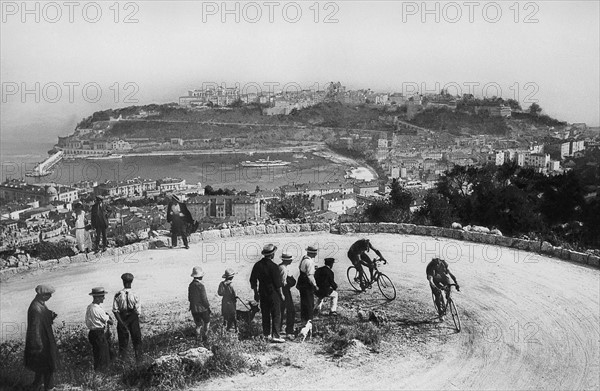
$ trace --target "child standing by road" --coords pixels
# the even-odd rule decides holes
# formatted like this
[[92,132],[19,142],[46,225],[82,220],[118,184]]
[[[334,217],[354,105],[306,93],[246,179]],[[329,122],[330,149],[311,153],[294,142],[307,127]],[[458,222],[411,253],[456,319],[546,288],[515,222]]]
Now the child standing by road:
[[222,277],[225,281],[220,282],[217,294],[222,297],[222,305],[221,309],[224,320],[224,325],[228,331],[232,328],[237,331],[236,312],[236,294],[232,282],[235,273],[233,269],[227,268]]

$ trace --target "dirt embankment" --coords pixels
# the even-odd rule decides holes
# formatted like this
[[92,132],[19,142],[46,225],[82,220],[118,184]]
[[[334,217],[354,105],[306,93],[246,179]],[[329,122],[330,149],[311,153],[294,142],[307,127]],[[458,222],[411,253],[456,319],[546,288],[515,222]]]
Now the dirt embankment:
[[[33,288],[43,282],[54,284],[58,291],[47,305],[67,322],[82,322],[91,287],[102,285],[111,293],[120,289],[120,273],[128,271],[135,275],[134,287],[142,297],[145,308],[152,309],[170,304],[184,306],[192,267],[199,263],[206,271],[206,284],[212,307],[218,310],[220,301],[215,291],[226,266],[239,271],[234,280],[242,297],[252,297],[247,278],[263,244],[273,241],[281,249],[299,255],[308,244],[319,244],[319,266],[325,257],[332,256],[339,260],[334,269],[340,288],[340,314],[353,317],[359,308],[383,309],[389,316],[390,336],[382,343],[380,353],[372,352],[348,361],[339,360],[323,353],[323,347],[316,341],[271,346],[270,354],[285,356],[287,365],[273,365],[262,375],[243,373],[229,378],[215,379],[196,389],[528,389],[598,389],[600,369],[600,270],[507,248],[413,236],[384,234],[370,235],[371,241],[391,261],[382,271],[389,275],[398,288],[398,298],[390,303],[383,301],[378,291],[358,295],[350,290],[345,275],[348,262],[344,253],[358,235],[299,234],[233,238],[193,245],[191,250],[156,250],[143,252],[124,259],[106,259],[96,264],[83,264],[21,276],[2,284],[0,291],[1,314],[3,327],[3,338],[24,338],[27,307],[34,295]],[[430,292],[425,279],[425,263],[437,255],[448,260],[461,285],[461,293],[454,294],[463,320],[463,332],[455,334],[449,322],[435,322]]]

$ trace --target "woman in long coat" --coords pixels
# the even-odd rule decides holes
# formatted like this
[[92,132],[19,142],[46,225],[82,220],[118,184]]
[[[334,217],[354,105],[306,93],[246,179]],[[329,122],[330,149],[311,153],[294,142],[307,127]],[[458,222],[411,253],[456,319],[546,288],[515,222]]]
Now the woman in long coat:
[[58,351],[52,327],[52,323],[57,314],[47,308],[45,303],[52,295],[55,291],[53,287],[48,285],[38,285],[36,288],[36,296],[30,305],[28,312],[28,316],[24,363],[26,367],[35,372],[35,377],[33,388],[36,389],[40,387],[43,381],[45,390],[53,389],[53,374],[57,367],[58,355]]

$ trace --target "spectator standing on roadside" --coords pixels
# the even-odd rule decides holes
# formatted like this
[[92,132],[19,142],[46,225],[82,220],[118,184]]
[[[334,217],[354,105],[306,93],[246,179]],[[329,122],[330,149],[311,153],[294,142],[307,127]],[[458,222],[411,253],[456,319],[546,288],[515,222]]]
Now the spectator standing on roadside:
[[315,258],[317,254],[317,248],[314,246],[310,246],[306,249],[307,253],[302,259],[299,266],[300,274],[298,279],[297,288],[300,292],[301,316],[302,323],[313,320],[314,312],[314,294],[317,290],[316,282],[314,278],[315,268]]
[[85,216],[85,212],[81,203],[76,203],[74,206],[74,215],[75,223],[74,221],[75,236],[77,243],[77,248],[79,252],[86,252],[92,249],[91,237],[89,233],[86,229],[87,223]]
[[281,303],[285,300],[281,289],[282,283],[278,267],[273,261],[277,247],[272,244],[267,244],[262,251],[263,256],[253,267],[250,278],[250,283],[251,287],[254,291],[254,300],[260,301],[260,305],[262,314],[262,320],[263,336],[273,342],[280,343],[286,341],[280,338],[279,330],[281,326]]
[[139,318],[141,314],[141,303],[139,297],[131,288],[134,277],[131,273],[124,273],[121,277],[124,288],[115,294],[113,302],[113,312],[117,321],[117,332],[119,344],[119,353],[123,358],[126,353],[130,336],[133,344],[136,360],[141,359],[141,344],[142,344]]
[[283,253],[281,257],[282,262],[279,264],[279,268],[282,285],[282,291],[284,296],[284,300],[281,305],[281,323],[280,327],[283,331],[284,316],[285,314],[285,325],[286,323],[285,331],[288,339],[294,339],[294,334],[295,312],[294,304],[291,293],[291,288],[297,283],[291,272],[290,266],[293,260],[292,256],[287,253]]
[[114,323],[110,316],[101,306],[107,293],[103,287],[96,287],[88,294],[93,297],[93,301],[87,308],[85,319],[85,323],[89,330],[88,337],[89,341],[92,346],[94,363],[94,370],[101,371],[107,369],[110,362],[110,341],[107,337],[107,328]]
[[100,244],[100,238],[102,235],[102,241],[104,250],[108,246],[107,242],[106,231],[108,227],[108,217],[111,212],[111,210],[105,206],[103,197],[98,195],[96,198],[96,202],[92,205],[91,214],[91,223],[92,227],[96,230],[95,247],[95,251],[100,251],[99,242]]
[[233,329],[237,331],[236,308],[236,293],[232,281],[235,274],[234,270],[228,267],[222,277],[225,280],[220,282],[217,294],[222,297],[222,303],[221,310],[224,320],[224,324],[227,330]]
[[52,327],[53,320],[56,318],[57,314],[47,308],[46,303],[51,297],[55,290],[51,285],[39,285],[35,288],[36,296],[29,306],[27,317],[27,326],[24,361],[26,367],[35,372],[35,377],[32,389],[39,389],[43,381],[45,391],[53,388],[53,375],[57,367],[58,355],[58,351]]
[[211,313],[205,287],[202,281],[204,274],[203,269],[199,266],[194,266],[191,276],[193,279],[188,288],[188,297],[190,304],[190,309],[196,326],[195,330],[196,336],[201,338],[203,342],[207,341],[208,329],[210,325],[210,315]]
[[173,194],[167,208],[167,220],[171,225],[171,248],[177,247],[177,237],[181,236],[185,249],[189,249],[187,233],[187,225],[193,223],[193,218],[185,203],[181,201],[177,195]]

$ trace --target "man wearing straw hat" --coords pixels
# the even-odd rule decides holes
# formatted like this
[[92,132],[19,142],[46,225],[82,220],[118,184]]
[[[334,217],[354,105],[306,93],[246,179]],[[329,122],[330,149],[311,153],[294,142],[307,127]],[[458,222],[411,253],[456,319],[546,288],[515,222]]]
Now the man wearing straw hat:
[[289,266],[290,266],[293,260],[292,255],[284,252],[281,257],[281,263],[279,264],[279,268],[282,285],[282,291],[284,296],[284,300],[281,305],[281,323],[280,327],[283,331],[284,315],[286,324],[285,331],[288,339],[294,339],[294,333],[295,311],[294,304],[291,293],[291,288],[295,286],[296,281]]
[[196,327],[195,331],[197,337],[201,337],[203,342],[207,342],[207,334],[210,323],[210,309],[205,287],[202,281],[204,274],[203,269],[199,266],[195,266],[192,271],[191,276],[193,279],[188,288],[188,297],[190,304],[190,308]]
[[46,301],[50,299],[55,290],[51,285],[39,285],[35,288],[36,296],[29,306],[27,317],[27,326],[24,361],[26,367],[35,372],[35,379],[31,389],[39,389],[43,381],[45,390],[49,390],[53,388],[53,375],[57,365],[58,353],[57,346],[52,328],[52,324],[57,315],[46,307]]
[[310,246],[306,248],[307,254],[302,259],[299,266],[300,274],[298,279],[297,288],[300,292],[301,310],[301,318],[302,322],[312,321],[314,314],[314,292],[318,291],[314,276],[315,270],[315,258],[317,254],[317,250],[316,246]]
[[110,362],[110,349],[109,344],[111,342],[107,339],[106,330],[107,326],[114,324],[110,316],[101,306],[107,293],[103,287],[94,287],[89,295],[93,296],[93,302],[87,308],[85,319],[86,325],[89,330],[88,338],[93,350],[94,370],[105,370],[108,366]]
[[279,330],[281,326],[281,304],[285,299],[282,292],[282,283],[278,267],[273,261],[277,247],[272,244],[266,244],[262,251],[263,258],[256,263],[253,267],[250,278],[251,287],[254,291],[254,298],[257,302],[259,299],[262,313],[262,320],[263,336],[273,342],[280,343],[286,341],[280,338]]

